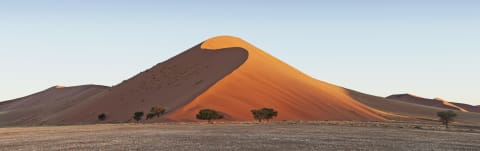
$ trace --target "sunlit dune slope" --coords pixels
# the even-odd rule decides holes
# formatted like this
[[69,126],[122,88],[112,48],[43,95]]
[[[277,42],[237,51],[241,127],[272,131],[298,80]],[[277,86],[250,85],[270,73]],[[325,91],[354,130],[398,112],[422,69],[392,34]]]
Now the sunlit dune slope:
[[252,120],[251,109],[266,107],[274,108],[279,111],[278,120],[385,120],[378,113],[351,98],[342,88],[320,81],[314,79],[306,75],[248,43],[236,37],[224,36],[220,36],[205,41],[201,46],[202,49],[213,51],[222,51],[218,49],[233,48],[238,47],[248,51],[248,59],[238,68],[230,74],[226,76],[192,101],[172,113],[168,114],[166,118],[177,121],[195,121],[195,115],[200,109],[209,108],[217,110],[225,114],[227,120]]

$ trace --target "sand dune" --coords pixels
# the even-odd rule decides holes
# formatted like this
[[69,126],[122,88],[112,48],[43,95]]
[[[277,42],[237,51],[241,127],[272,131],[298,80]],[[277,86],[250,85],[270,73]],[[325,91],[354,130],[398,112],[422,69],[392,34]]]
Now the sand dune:
[[127,80],[112,89],[102,97],[78,105],[50,122],[55,123],[62,122],[71,123],[96,122],[98,113],[107,113],[107,122],[123,122],[131,120],[133,113],[137,111],[147,112],[153,106],[161,105],[167,108],[167,114],[161,119],[156,119],[152,121],[164,120],[175,121],[196,121],[195,115],[200,109],[207,108],[215,109],[225,114],[226,120],[254,120],[249,110],[264,107],[271,107],[280,111],[277,120],[385,120],[379,114],[373,110],[349,97],[343,89],[333,85],[313,79],[255,47],[238,38],[225,36],[210,39],[191,49]]
[[462,108],[468,111],[469,112],[475,112],[480,113],[480,106],[475,106],[467,104],[461,103],[450,102],[450,103]]
[[16,125],[20,124],[25,125],[35,125],[43,123],[56,116],[63,111],[75,106],[86,100],[94,98],[106,91],[109,87],[94,85],[83,85],[85,86],[65,87],[55,86],[34,94],[21,98],[13,100],[5,101],[0,104],[0,125]]
[[431,106],[435,107],[448,109],[457,110],[468,112],[468,111],[447,101],[440,98],[430,99],[424,98],[417,96],[409,94],[400,94],[396,95],[392,95],[387,97],[387,99],[398,100],[410,103],[413,103],[422,105]]

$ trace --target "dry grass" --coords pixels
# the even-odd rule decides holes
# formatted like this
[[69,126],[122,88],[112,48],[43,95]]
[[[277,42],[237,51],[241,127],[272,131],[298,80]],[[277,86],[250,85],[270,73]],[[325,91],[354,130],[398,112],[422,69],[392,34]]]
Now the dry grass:
[[265,124],[245,123],[221,123],[213,124],[191,123],[143,124],[115,124],[66,126],[27,127],[0,128],[0,150],[115,150],[478,150],[480,146],[480,127],[464,125],[455,126],[450,130],[446,130],[436,123],[420,122],[413,123],[397,122],[382,123],[376,122],[278,122]]

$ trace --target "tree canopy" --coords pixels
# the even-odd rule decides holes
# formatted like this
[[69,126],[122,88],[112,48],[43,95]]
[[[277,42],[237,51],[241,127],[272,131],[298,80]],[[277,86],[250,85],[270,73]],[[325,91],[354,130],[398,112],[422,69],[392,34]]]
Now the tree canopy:
[[269,121],[270,120],[274,118],[275,117],[277,117],[278,113],[277,111],[271,108],[260,108],[262,109],[257,109],[251,110],[251,114],[252,113],[254,118],[260,122],[263,120]]
[[104,113],[102,113],[98,115],[98,118],[100,121],[104,121],[106,118],[106,114]]
[[133,119],[137,121],[137,122],[141,120],[144,115],[144,112],[135,112],[133,118]]
[[147,120],[152,118],[156,116],[157,118],[161,116],[159,115],[163,115],[165,113],[166,109],[161,106],[155,106],[151,108],[150,113],[147,114],[147,118],[146,118]]
[[212,120],[221,119],[224,117],[222,114],[212,109],[204,109],[200,110],[198,114],[196,116],[197,119],[204,120],[208,120],[208,121],[210,124]]
[[439,119],[441,123],[442,122],[446,127],[447,128],[448,128],[448,124],[453,121],[454,121],[454,119],[457,115],[456,113],[450,110],[446,111],[437,112],[437,116],[441,119]]

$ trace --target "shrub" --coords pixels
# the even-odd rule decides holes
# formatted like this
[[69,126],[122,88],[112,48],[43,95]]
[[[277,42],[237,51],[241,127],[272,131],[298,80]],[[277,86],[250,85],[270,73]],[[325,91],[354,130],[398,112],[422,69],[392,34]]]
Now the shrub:
[[166,110],[161,106],[154,106],[156,107],[152,107],[150,111],[150,113],[154,114],[155,116],[159,117],[159,116],[164,114]]
[[262,120],[264,120],[268,121],[273,118],[277,116],[278,114],[278,112],[271,108],[263,108],[261,109],[257,109],[251,110],[251,111],[253,115],[254,119],[259,120],[257,121],[262,122]]
[[441,123],[442,122],[446,127],[447,128],[448,128],[448,124],[453,121],[454,121],[454,119],[457,115],[456,113],[450,110],[446,111],[437,112],[437,116],[441,119],[439,119]]
[[156,117],[156,115],[152,113],[148,113],[146,119],[147,120],[152,119],[155,115]]
[[141,120],[144,115],[144,112],[135,112],[133,118],[135,120],[138,122]]
[[164,114],[166,110],[161,106],[154,106],[156,107],[152,107],[150,111],[151,112],[147,114],[146,120],[152,119],[152,118],[156,116],[157,118]]
[[201,110],[200,110],[198,114],[196,116],[197,119],[204,120],[208,120],[208,121],[210,124],[212,120],[221,119],[223,118],[223,115],[216,111],[211,109],[203,109]]
[[102,113],[98,115],[98,120],[103,121],[106,119],[106,114],[104,113]]

